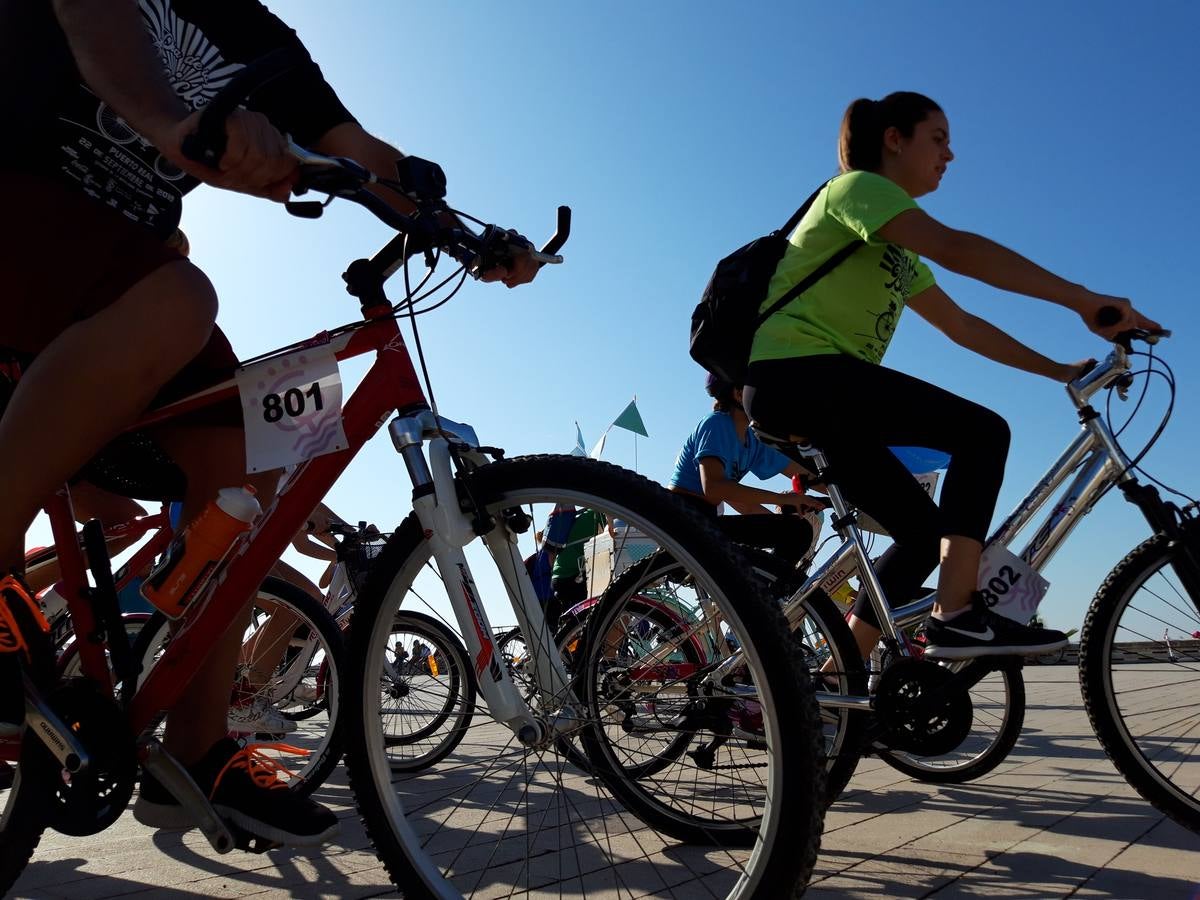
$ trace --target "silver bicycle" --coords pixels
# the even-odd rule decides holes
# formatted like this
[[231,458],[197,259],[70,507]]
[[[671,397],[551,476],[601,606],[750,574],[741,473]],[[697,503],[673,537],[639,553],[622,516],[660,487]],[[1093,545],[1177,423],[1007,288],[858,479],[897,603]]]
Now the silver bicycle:
[[[983,586],[989,605],[1023,588],[1021,579],[1044,568],[1084,516],[1114,486],[1143,514],[1154,534],[1119,563],[1102,584],[1087,613],[1080,644],[1080,679],[1086,707],[1099,740],[1124,777],[1151,803],[1187,827],[1200,831],[1200,602],[1200,532],[1194,499],[1182,507],[1164,500],[1155,486],[1138,480],[1137,465],[1148,447],[1131,459],[1120,446],[1109,420],[1092,406],[1091,399],[1104,390],[1125,401],[1137,375],[1159,370],[1175,388],[1170,370],[1150,353],[1132,353],[1132,340],[1155,344],[1160,336],[1133,331],[1117,337],[1113,351],[1098,365],[1066,387],[1081,431],[989,539],[987,547],[1012,547],[1043,509],[1049,509],[1016,555],[1021,565],[1003,566]],[[827,482],[842,546],[801,584],[784,609],[806,647],[811,669],[828,668],[816,691],[825,727],[828,780],[832,796],[843,788],[867,747],[926,776],[942,770],[947,780],[1000,762],[1019,732],[1019,660],[1000,657],[939,664],[921,657],[922,647],[906,633],[932,610],[935,593],[891,609],[884,596],[852,509],[835,483]],[[885,664],[874,693],[868,693],[863,665],[845,622],[828,596],[853,576],[859,579],[882,626]],[[809,459],[823,481],[829,465],[819,448],[762,436]],[[1132,372],[1132,356],[1146,356],[1148,370]]]

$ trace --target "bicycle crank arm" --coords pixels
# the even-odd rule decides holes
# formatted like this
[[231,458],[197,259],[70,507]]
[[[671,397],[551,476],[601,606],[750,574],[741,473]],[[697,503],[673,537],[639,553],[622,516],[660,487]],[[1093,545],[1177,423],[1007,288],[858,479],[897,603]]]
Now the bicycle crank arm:
[[25,673],[22,673],[25,696],[25,715],[27,726],[55,757],[66,771],[76,774],[86,771],[90,764],[89,755],[73,735],[70,729],[52,709]]
[[151,739],[147,745],[143,767],[154,776],[181,805],[199,818],[197,825],[216,852],[223,854],[231,852],[236,845],[233,835],[218,815],[207,798],[184,767],[176,759],[166,752],[158,741]]

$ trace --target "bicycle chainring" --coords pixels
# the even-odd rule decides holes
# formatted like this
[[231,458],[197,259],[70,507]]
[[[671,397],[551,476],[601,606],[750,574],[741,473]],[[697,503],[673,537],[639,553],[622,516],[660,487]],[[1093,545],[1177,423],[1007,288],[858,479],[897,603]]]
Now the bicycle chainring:
[[883,670],[875,694],[875,707],[878,718],[887,728],[880,740],[891,749],[923,756],[938,756],[951,753],[961,745],[970,732],[973,719],[973,708],[968,692],[952,693],[931,710],[921,700],[943,689],[954,677],[950,670],[930,661],[902,658],[894,661]]
[[126,809],[134,788],[138,771],[136,747],[123,712],[113,699],[99,692],[93,683],[84,679],[72,679],[55,688],[48,696],[49,705],[82,744],[89,757],[89,766],[84,770],[74,774],[66,772],[46,748],[40,746],[34,764],[42,770],[49,792],[46,806],[47,824],[60,833],[73,836],[86,836],[98,833],[113,824]]

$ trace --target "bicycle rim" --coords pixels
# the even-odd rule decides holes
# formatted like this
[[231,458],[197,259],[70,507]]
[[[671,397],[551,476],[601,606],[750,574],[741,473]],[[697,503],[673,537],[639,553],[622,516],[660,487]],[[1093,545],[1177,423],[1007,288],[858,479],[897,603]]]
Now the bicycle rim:
[[[299,588],[273,576],[264,581],[243,635],[243,643],[231,695],[231,716],[235,706],[252,707],[257,704],[271,720],[254,723],[244,713],[240,722],[235,715],[229,722],[231,735],[246,743],[267,742],[260,752],[277,760],[291,789],[307,795],[321,784],[342,757],[342,739],[340,687],[344,681],[342,635],[327,610]],[[170,641],[169,622],[157,612],[139,634],[132,651],[142,664],[142,679],[165,651]],[[289,627],[271,626],[272,613],[278,608],[288,617]],[[281,720],[295,724],[294,732],[254,730],[260,727],[283,728]],[[159,740],[165,739],[162,719],[152,727]],[[303,752],[297,753],[268,746],[277,743]]]
[[[424,614],[402,611],[395,616],[385,655],[389,663],[380,676],[380,715],[392,770],[397,773],[418,771],[438,762],[454,749],[469,727],[475,706],[475,692],[466,652],[461,642],[447,626]],[[415,661],[411,649],[418,640],[429,648],[428,657]]]
[[[388,761],[376,687],[393,618],[403,604],[416,602],[429,553],[415,519],[409,518],[385,551],[360,597],[351,655],[355,665],[355,687],[346,698],[354,710],[348,757],[350,775],[370,837],[397,884],[411,896],[546,896],[607,890],[616,897],[651,896],[754,898],[789,896],[806,882],[815,854],[820,825],[814,707],[768,607],[746,582],[725,545],[658,486],[609,465],[567,457],[508,460],[481,468],[469,477],[471,493],[491,512],[521,508],[534,526],[514,536],[521,559],[533,551],[533,535],[557,503],[595,509],[633,526],[648,538],[646,550],[666,546],[727,609],[730,629],[745,639],[749,668],[772,674],[754,683],[752,701],[769,708],[760,736],[767,749],[753,809],[739,824],[751,836],[745,849],[679,846],[671,828],[632,813],[611,766],[602,763],[601,777],[587,777],[550,743],[528,749],[480,709],[458,748],[440,764],[408,778],[394,779]],[[481,570],[474,572],[485,605],[495,617],[508,607],[508,599],[489,595]],[[629,539],[618,547],[618,566],[635,554]],[[603,562],[589,543],[589,572],[600,572]],[[584,740],[598,722],[586,716],[577,735]],[[734,610],[731,596],[753,608],[748,614]],[[775,712],[780,703],[793,710],[787,723]],[[530,701],[535,712],[552,713],[534,696]]]

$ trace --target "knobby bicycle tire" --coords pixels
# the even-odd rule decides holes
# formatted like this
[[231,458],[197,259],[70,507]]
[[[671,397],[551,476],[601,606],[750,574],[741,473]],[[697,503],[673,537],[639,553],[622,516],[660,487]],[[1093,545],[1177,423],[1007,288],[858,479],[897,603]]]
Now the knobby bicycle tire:
[[[817,590],[810,594],[802,603],[803,612],[792,631],[793,639],[800,647],[814,685],[824,691],[835,687],[824,682],[831,676],[837,680],[835,693],[864,698],[868,693],[867,673],[853,636],[842,612],[823,591]],[[850,781],[863,755],[866,728],[871,714],[847,709],[821,709],[824,744],[825,776],[825,803],[830,805],[842,794]],[[792,566],[761,550],[746,550],[746,555],[771,596],[781,605],[789,601],[803,579]],[[831,657],[834,663],[832,672],[820,673],[819,669]]]
[[[476,716],[495,748],[488,759],[468,758],[469,749],[454,755],[418,785],[404,780],[393,783],[376,712],[377,682],[372,656],[381,654],[393,614],[425,569],[430,551],[415,517],[408,518],[389,542],[360,594],[350,649],[353,678],[345,700],[348,724],[347,767],[367,832],[395,883],[410,896],[457,897],[484,889],[499,896],[510,881],[537,880],[555,863],[554,849],[541,844],[563,839],[571,843],[557,852],[559,865],[591,865],[588,884],[617,881],[617,894],[629,872],[656,874],[660,850],[671,846],[671,830],[636,843],[643,851],[604,872],[596,870],[595,855],[612,851],[592,830],[619,824],[630,838],[642,825],[617,804],[612,772],[601,764],[598,778],[567,781],[574,768],[553,746],[515,749],[516,763],[508,766],[515,740],[484,716]],[[772,747],[770,795],[755,851],[743,862],[731,853],[718,854],[719,861],[734,860],[728,872],[712,872],[712,850],[705,877],[711,896],[767,899],[798,894],[808,881],[818,847],[822,813],[815,705],[795,649],[785,639],[782,618],[745,579],[743,566],[716,532],[657,484],[608,464],[573,457],[546,456],[511,459],[483,466],[460,479],[465,493],[490,512],[559,501],[594,507],[633,524],[675,549],[726,604],[736,596],[738,608],[729,607],[731,623],[747,636],[753,673],[765,673],[760,692],[772,710],[777,698],[789,709],[786,719],[771,711],[765,731]],[[497,839],[492,853],[491,836],[457,823],[456,815],[489,815],[505,810],[511,817]],[[501,785],[477,801],[463,782],[471,768],[495,770]],[[526,841],[536,838],[510,833],[509,828],[537,830],[538,851],[531,856]],[[546,792],[561,800],[533,816],[532,806]],[[440,808],[429,789],[453,793]],[[680,861],[674,854],[661,863],[678,873]],[[504,844],[512,836],[520,846],[514,857]],[[582,888],[581,871],[563,878]],[[513,893],[524,897],[531,885],[514,885]],[[714,889],[724,874],[737,882]],[[641,885],[638,897],[658,890]],[[561,817],[547,823],[548,810]],[[590,722],[577,733],[586,738]]]
[[[1170,729],[1180,732],[1177,738],[1195,743],[1192,734],[1200,721],[1200,697],[1195,693],[1200,662],[1193,653],[1187,661],[1162,663],[1136,644],[1118,648],[1118,632],[1141,639],[1154,637],[1124,624],[1123,614],[1132,610],[1137,615],[1134,600],[1140,588],[1181,560],[1182,544],[1173,543],[1166,535],[1156,534],[1135,548],[1119,562],[1102,583],[1089,608],[1080,636],[1079,677],[1084,702],[1093,728],[1105,752],[1129,784],[1153,806],[1189,830],[1200,833],[1200,802],[1195,785],[1189,790],[1174,783],[1171,776],[1188,769],[1186,762],[1175,766],[1169,774],[1159,770],[1157,756],[1164,765],[1177,761],[1178,750],[1159,735],[1147,735],[1147,748],[1142,747],[1127,721],[1142,715],[1155,715],[1165,709]],[[1173,600],[1175,610],[1183,610],[1190,624],[1200,624],[1200,597],[1187,597],[1185,588],[1176,588],[1174,598],[1157,583],[1150,593]],[[1200,528],[1193,524],[1185,526],[1184,537],[1194,551],[1200,551]],[[1121,671],[1122,680],[1135,686],[1119,691],[1113,665],[1130,661]],[[1177,671],[1184,679],[1182,687],[1170,690],[1168,680]],[[1131,695],[1124,710],[1119,699],[1122,694]],[[1162,619],[1156,617],[1154,628],[1161,627]],[[1190,770],[1198,765],[1193,755]]]
[[44,764],[45,753],[37,739],[27,731],[23,738],[20,762],[14,767],[0,763],[0,896],[5,896],[30,861],[48,825],[46,815],[48,799],[53,795],[53,785],[48,780],[54,771]]

